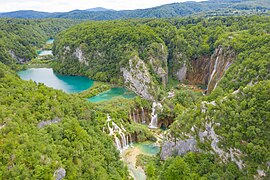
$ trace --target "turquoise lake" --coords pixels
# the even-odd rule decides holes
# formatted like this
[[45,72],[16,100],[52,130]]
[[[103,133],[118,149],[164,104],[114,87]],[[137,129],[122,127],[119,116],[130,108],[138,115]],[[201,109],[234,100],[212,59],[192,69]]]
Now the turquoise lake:
[[[47,86],[56,89],[62,90],[68,93],[77,93],[85,90],[88,89],[93,86],[94,82],[94,80],[92,80],[86,77],[80,76],[70,76],[62,75],[55,73],[54,73],[52,68],[31,68],[29,69],[17,72],[18,75],[24,80],[32,80],[39,83],[43,83]],[[132,98],[136,96],[136,94],[124,88],[113,88],[111,89],[91,98],[87,99],[91,102],[100,102],[110,100],[114,98],[119,97],[128,98],[126,99]]]
[[46,42],[46,44],[52,44],[54,41],[54,39],[48,39]]
[[51,87],[55,89],[59,89],[64,91],[68,93],[77,93],[85,90],[93,86],[94,80],[92,80],[86,77],[80,76],[70,76],[60,75],[53,72],[53,69],[49,68],[32,68],[27,70],[19,71],[17,74],[24,80],[30,80],[30,79],[36,82],[44,83],[46,86]]
[[129,99],[133,98],[137,95],[136,94],[124,88],[113,88],[109,90],[99,94],[99,95],[92,97],[88,99],[91,102],[101,102],[105,101],[110,100],[117,97],[121,97]]
[[42,51],[38,51],[38,55],[40,56],[53,55],[52,50],[40,50]]
[[157,155],[155,154],[159,153],[160,149],[160,147],[155,145],[154,143],[150,142],[144,142],[142,143],[133,143],[135,144],[132,146],[138,147],[144,154],[153,155]]

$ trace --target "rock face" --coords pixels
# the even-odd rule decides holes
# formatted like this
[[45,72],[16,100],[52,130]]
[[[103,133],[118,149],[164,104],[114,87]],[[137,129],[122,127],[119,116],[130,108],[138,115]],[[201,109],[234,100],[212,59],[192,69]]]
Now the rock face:
[[143,60],[136,56],[135,56],[129,60],[129,67],[122,67],[121,70],[122,71],[125,83],[128,87],[139,95],[148,100],[154,100],[154,98],[152,94],[154,94],[154,88],[152,84],[152,81],[151,76],[146,65]]
[[55,180],[61,180],[66,176],[66,172],[64,168],[60,168],[54,172],[54,176]]
[[150,59],[149,61],[152,68],[157,75],[161,78],[162,82],[162,83],[165,87],[168,81],[168,72],[167,61],[168,55],[167,50],[162,43],[154,43],[151,48],[155,50],[155,53],[151,54],[150,55]]
[[15,53],[14,51],[10,50],[9,51],[10,56],[11,54],[12,59],[16,60],[16,62],[23,63],[24,63],[30,60],[31,59],[22,58],[18,57]]
[[197,142],[195,138],[193,137],[188,138],[190,139],[182,140],[176,140],[175,142],[170,140],[168,141],[164,141],[162,145],[162,150],[160,155],[162,160],[165,160],[170,157],[174,155],[183,155],[189,152],[197,152],[201,151],[197,148]]
[[39,128],[43,128],[45,126],[58,123],[61,122],[61,119],[57,118],[53,118],[55,119],[45,121],[41,121],[37,126]]
[[214,90],[220,80],[231,65],[233,62],[236,56],[236,54],[231,48],[223,49],[223,47],[219,46],[215,51],[215,52],[211,57],[211,59],[209,67],[209,73],[210,75],[207,82],[207,93],[209,93],[213,90]]
[[207,84],[208,82],[208,78],[210,73],[209,71],[210,63],[211,61],[209,57],[203,56],[195,60],[191,61],[191,68],[190,68],[187,70],[186,79],[190,82],[194,84]]
[[[181,132],[181,139],[177,139],[171,135],[170,131],[166,136],[162,146],[161,157],[164,160],[169,157],[175,155],[183,155],[189,152],[197,152],[202,151],[197,147],[197,143],[210,143],[211,152],[217,154],[221,160],[225,163],[232,161],[236,163],[239,169],[241,169],[245,166],[242,160],[241,160],[244,155],[240,150],[232,147],[228,148],[219,147],[219,141],[224,138],[215,133],[215,128],[219,128],[220,124],[219,123],[215,123],[206,117],[205,122],[201,125],[201,129],[193,126],[189,132]],[[203,101],[201,104],[201,113],[206,113],[208,110],[207,105],[216,106],[216,101],[209,102]]]
[[233,62],[236,56],[235,52],[231,48],[227,48],[225,49],[221,46],[217,47],[211,57],[203,56],[191,61],[189,67],[187,68],[185,62],[175,73],[175,75],[179,81],[182,81],[187,80],[191,83],[196,84],[205,84],[207,87],[207,93],[209,93],[213,90],[214,90],[220,80]]
[[187,73],[187,68],[185,63],[181,68],[177,71],[176,76],[179,81],[184,81],[186,79]]
[[83,63],[88,66],[89,65],[88,62],[87,62],[85,57],[84,56],[82,49],[80,47],[76,48],[76,49],[74,53],[75,57],[76,56],[80,63]]

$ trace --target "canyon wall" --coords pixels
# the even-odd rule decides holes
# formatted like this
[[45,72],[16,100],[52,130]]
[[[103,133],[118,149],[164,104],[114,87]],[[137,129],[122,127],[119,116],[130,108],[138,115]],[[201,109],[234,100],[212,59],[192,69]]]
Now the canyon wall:
[[207,86],[207,93],[209,93],[213,90],[214,90],[218,83],[235,59],[236,55],[236,54],[233,49],[229,48],[225,48],[225,50],[222,46],[218,46],[215,50],[213,54],[209,57],[210,56],[202,56],[194,60],[191,60],[189,66],[185,63],[175,72],[175,76],[178,80],[182,82],[186,80],[190,83],[195,84],[202,84]]

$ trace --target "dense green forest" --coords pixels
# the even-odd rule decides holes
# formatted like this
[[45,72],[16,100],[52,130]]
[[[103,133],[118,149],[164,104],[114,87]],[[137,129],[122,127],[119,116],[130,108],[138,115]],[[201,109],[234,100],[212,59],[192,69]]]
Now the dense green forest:
[[[220,141],[218,146],[226,152],[230,152],[231,147],[241,150],[236,159],[243,160],[244,168],[240,171],[235,162],[230,162],[222,163],[227,156],[221,156],[205,153],[206,152],[213,152],[213,140],[211,136],[203,142],[198,140],[198,146],[204,153],[193,153],[189,153],[181,157],[177,156],[168,159],[164,162],[154,158],[147,158],[141,157],[141,163],[148,163],[145,167],[146,171],[152,179],[173,179],[176,177],[182,177],[178,179],[198,179],[203,177],[207,179],[254,179],[253,175],[257,174],[257,170],[266,170],[269,179],[269,148],[270,141],[269,137],[270,107],[269,101],[270,85],[270,80],[262,81],[256,84],[241,88],[236,92],[210,103],[203,102],[198,104],[193,108],[188,108],[185,112],[183,110],[176,112],[177,116],[174,123],[170,127],[170,134],[177,139],[188,139],[187,134],[194,136],[200,140],[201,133],[208,129],[207,124],[211,124],[218,136]],[[192,127],[195,127],[195,131],[191,131]]]
[[78,19],[101,20],[130,19],[131,18],[168,18],[189,16],[193,15],[198,16],[207,16],[205,17],[214,16],[249,15],[252,14],[265,14],[269,13],[270,8],[270,4],[268,0],[210,0],[206,1],[198,2],[191,1],[180,3],[176,3],[168,4],[146,9],[129,10],[111,11],[92,11],[87,9],[85,10],[75,10],[68,12],[63,12],[61,13],[57,12],[53,13],[41,12],[29,10],[10,12],[4,13],[0,13],[0,17],[19,18],[63,18]]
[[80,179],[126,179],[128,175],[123,163],[119,161],[119,153],[114,146],[112,139],[101,131],[101,126],[106,120],[106,115],[99,111],[95,111],[93,105],[84,100],[66,94],[61,91],[54,90],[42,84],[37,84],[32,81],[27,82],[22,80],[12,71],[7,67],[1,63],[0,66],[0,91],[1,95],[0,102],[0,132],[1,140],[0,149],[1,153],[0,174],[0,179],[12,179],[16,178],[23,179],[51,179],[55,171],[60,168],[64,168],[66,172],[66,179],[74,179],[80,177]]
[[[130,61],[137,62],[131,58],[138,56],[145,64],[146,68],[151,76],[153,84],[160,85],[163,83],[162,78],[164,74],[168,77],[185,81],[195,84],[203,84],[207,86],[210,82],[210,77],[211,71],[201,70],[203,66],[207,69],[214,66],[205,65],[207,62],[214,64],[215,60],[210,58],[214,55],[219,55],[215,51],[222,49],[223,53],[219,56],[223,56],[226,62],[217,62],[225,64],[228,63],[228,67],[232,66],[221,81],[219,76],[214,76],[216,83],[220,81],[217,91],[223,91],[223,93],[238,89],[240,86],[244,86],[251,82],[256,82],[265,79],[269,79],[269,54],[268,50],[269,44],[269,17],[250,16],[252,17],[217,17],[208,19],[202,18],[163,19],[93,22],[83,23],[60,33],[55,39],[54,53],[58,58],[58,62],[54,67],[57,72],[68,74],[79,74],[87,76],[97,80],[111,82],[121,84],[125,81],[123,75],[122,68],[131,68]],[[187,67],[186,75],[181,79],[177,78],[177,73],[183,66]],[[224,73],[227,67],[221,65],[219,72]],[[231,59],[229,62],[225,59]],[[209,84],[213,87],[215,84]],[[246,76],[247,71],[249,75]]]
[[15,19],[9,19],[3,18],[5,19],[0,19],[0,62],[10,65],[17,63],[21,63],[26,62],[36,57],[37,57],[36,49],[43,46],[47,39],[54,37],[57,33],[70,27],[80,22],[78,21],[59,19],[33,20]]
[[[138,19],[90,22],[83,22],[59,19],[37,19],[33,20],[17,19],[0,19],[0,26],[0,147],[0,179],[53,179],[60,171],[65,174],[66,179],[130,179],[127,168],[121,161],[116,141],[124,135],[136,142],[149,140],[154,141],[162,136],[161,151],[157,156],[140,155],[136,164],[143,167],[148,179],[269,179],[270,175],[269,169],[270,159],[269,148],[270,102],[270,16],[254,16],[222,17],[201,18],[197,17],[162,19]],[[83,75],[99,81],[91,88],[78,94],[69,94],[47,87],[43,84],[21,80],[11,68],[17,63],[25,63],[37,56],[37,49],[43,47],[47,39],[52,37],[55,39],[53,46],[54,59],[51,65],[57,73],[72,75]],[[92,104],[85,99],[107,90],[115,86],[125,86],[140,95],[133,99],[116,98],[110,101]],[[149,130],[146,124],[139,124],[140,117],[143,111],[147,123],[153,119],[152,101],[161,102],[162,108],[156,110],[158,118],[158,126],[166,130]],[[261,10],[253,0],[244,5],[242,1],[226,1],[227,3],[238,2],[237,8],[244,9],[254,8],[254,4],[260,12],[268,2],[260,0]],[[184,146],[192,147],[197,146],[183,151]],[[121,133],[111,133],[112,129]]]
[[[267,163],[269,159],[268,147],[269,141],[267,130],[269,126],[269,80],[270,69],[269,52],[269,45],[270,41],[269,32],[269,17],[252,16],[250,17],[217,17],[208,19],[200,18],[191,18],[163,20],[138,20],[83,23],[59,34],[56,38],[54,53],[61,59],[61,63],[57,67],[61,73],[84,74],[103,81],[120,82],[113,79],[121,79],[121,67],[129,66],[129,61],[135,54],[145,62],[155,83],[161,85],[160,77],[152,70],[156,67],[151,63],[154,53],[157,59],[162,60],[166,54],[169,78],[177,78],[175,72],[186,63],[188,74],[186,79],[189,83],[198,82],[196,73],[200,73],[194,64],[198,63],[202,65],[201,58],[210,63],[219,62],[225,64],[230,63],[228,71],[224,66],[216,71],[225,71],[223,77],[217,81],[217,86],[209,96],[198,97],[189,90],[175,89],[176,96],[172,99],[163,99],[163,112],[160,112],[161,121],[165,121],[169,118],[173,118],[175,122],[170,127],[169,133],[176,139],[184,139],[188,137],[182,135],[183,131],[190,134],[190,130],[194,125],[197,129],[192,136],[199,138],[197,133],[204,131],[207,123],[219,124],[222,128],[214,128],[221,139],[218,146],[226,153],[230,153],[230,148],[240,150],[240,158],[245,166],[241,171],[235,162],[219,163],[225,161],[219,155],[199,154],[193,153],[180,157],[169,159],[164,162],[159,159],[145,160],[144,164],[145,170],[150,178],[171,179],[178,177],[189,179],[205,178],[210,179],[220,178],[239,179],[245,178],[252,179],[258,170],[267,170]],[[210,139],[203,143],[198,140],[198,147],[207,152],[213,152]],[[86,62],[79,62],[73,53],[80,46]],[[162,47],[154,44],[160,44],[165,45],[167,53],[162,54]],[[200,111],[205,106],[202,101],[208,102],[206,113]],[[96,76],[97,73],[88,73],[96,70],[105,76]],[[94,56],[97,52],[103,54],[101,59]],[[65,54],[64,50],[68,44],[70,52]],[[159,97],[164,97],[165,93],[157,91]],[[111,31],[105,30],[101,27],[110,27]],[[74,36],[84,41],[75,41]],[[205,72],[200,74],[200,76],[208,76]],[[115,70],[107,74],[107,69]],[[208,78],[205,84],[210,83]],[[133,29],[128,32],[128,28]],[[103,79],[99,77],[108,77]],[[171,90],[170,86],[166,88]],[[133,52],[129,52],[130,48]]]

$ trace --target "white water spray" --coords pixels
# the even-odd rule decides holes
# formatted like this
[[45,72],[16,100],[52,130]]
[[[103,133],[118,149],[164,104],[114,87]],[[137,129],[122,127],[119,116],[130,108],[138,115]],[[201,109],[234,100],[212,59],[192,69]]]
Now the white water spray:
[[220,56],[218,56],[215,61],[215,63],[214,68],[212,72],[209,80],[207,90],[212,80],[214,75],[215,75],[217,68],[219,57]]
[[[131,143],[131,139],[129,140],[128,135],[125,134],[126,130],[122,124],[120,124],[120,127],[115,123],[112,121],[110,116],[108,114],[107,116],[107,127],[109,131],[109,135],[114,137],[114,141],[117,149],[121,152],[125,149],[128,148],[130,143]],[[112,126],[109,125],[112,124]],[[131,135],[129,136],[131,137]]]
[[153,102],[152,108],[151,121],[148,127],[152,129],[158,128],[158,117],[156,112],[156,108],[159,107],[161,108],[163,106],[159,103]]
[[141,108],[142,112],[141,117],[142,115],[142,124],[145,124],[146,123],[145,116],[144,108],[142,106]]

